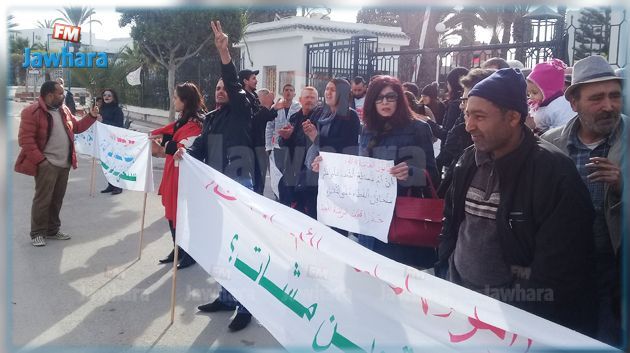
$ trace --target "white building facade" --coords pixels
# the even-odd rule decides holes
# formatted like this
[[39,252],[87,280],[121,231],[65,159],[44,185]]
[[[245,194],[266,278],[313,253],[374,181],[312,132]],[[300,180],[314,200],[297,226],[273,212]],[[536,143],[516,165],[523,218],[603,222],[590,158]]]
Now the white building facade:
[[290,17],[271,22],[255,24],[251,24],[247,27],[243,40],[235,45],[241,49],[241,69],[260,70],[258,88],[268,88],[278,93],[282,90],[282,86],[287,83],[294,84],[298,93],[306,84],[306,65],[307,59],[306,44],[335,40],[343,40],[362,33],[369,33],[378,37],[378,50],[397,50],[409,44],[409,39],[400,27],[392,27],[376,25],[340,22],[321,19],[302,17]]

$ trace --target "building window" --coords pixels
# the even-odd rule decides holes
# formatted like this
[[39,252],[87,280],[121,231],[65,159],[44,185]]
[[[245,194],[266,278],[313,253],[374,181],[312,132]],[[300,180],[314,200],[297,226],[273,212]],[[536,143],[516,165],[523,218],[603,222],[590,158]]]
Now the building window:
[[[283,71],[279,72],[279,85],[278,87],[281,91],[285,84],[290,84],[294,86],[295,88],[295,71]],[[279,92],[280,94],[283,92]]]
[[264,78],[264,88],[268,89],[272,92],[276,92],[277,85],[276,84],[276,66],[263,66]]

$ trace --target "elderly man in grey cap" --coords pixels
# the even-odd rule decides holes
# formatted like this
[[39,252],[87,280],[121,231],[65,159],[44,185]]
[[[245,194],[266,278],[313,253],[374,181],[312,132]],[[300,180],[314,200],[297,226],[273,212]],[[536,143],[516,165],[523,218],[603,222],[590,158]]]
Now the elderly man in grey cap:
[[627,116],[621,114],[622,104],[622,79],[616,75],[606,59],[601,56],[594,55],[578,61],[574,64],[571,84],[564,93],[577,115],[564,126],[548,131],[542,138],[558,147],[573,160],[584,183],[588,188],[595,211],[595,219],[593,227],[596,247],[596,268],[598,280],[599,314],[599,330],[597,338],[612,345],[619,345],[621,332],[620,319],[620,262],[620,247],[622,243],[621,223],[623,179],[620,166],[623,159],[623,142],[628,140],[628,127],[630,123]]
[[511,304],[534,314],[588,335],[594,335],[596,330],[595,290],[592,225],[593,211],[588,192],[570,159],[548,143],[539,139],[524,124],[528,111],[525,79],[518,69],[500,69],[475,85],[469,92],[465,119],[466,129],[470,134],[475,147],[466,149],[453,169],[452,183],[445,198],[444,222],[439,245],[439,262],[436,266],[436,274],[453,282]]

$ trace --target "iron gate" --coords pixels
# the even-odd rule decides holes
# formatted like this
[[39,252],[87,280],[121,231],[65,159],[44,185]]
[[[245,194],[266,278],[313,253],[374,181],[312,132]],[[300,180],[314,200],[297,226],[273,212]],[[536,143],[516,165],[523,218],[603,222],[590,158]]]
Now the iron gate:
[[358,35],[345,40],[340,40],[312,43],[306,44],[306,84],[313,86],[322,94],[327,82],[331,79],[337,77],[343,77],[349,80],[357,76],[362,76],[369,79],[369,73],[372,66],[370,62],[373,54],[377,52],[378,44],[378,37],[370,35]]

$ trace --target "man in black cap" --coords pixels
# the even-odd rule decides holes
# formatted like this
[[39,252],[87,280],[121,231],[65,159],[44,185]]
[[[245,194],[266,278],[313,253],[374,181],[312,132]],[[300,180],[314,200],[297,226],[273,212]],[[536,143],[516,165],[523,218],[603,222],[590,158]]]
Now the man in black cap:
[[[258,81],[257,80],[258,70],[245,69],[238,72],[238,80],[245,92],[251,111],[251,116],[253,121],[251,135],[254,142],[254,146],[255,160],[253,186],[255,191],[262,195],[264,190],[265,178],[267,170],[269,156],[265,150],[264,142],[267,123],[275,118],[278,113],[274,110],[269,108],[265,109],[262,105],[256,90]],[[259,141],[264,141],[261,149]]]
[[620,303],[621,281],[621,250],[622,239],[621,222],[623,178],[621,164],[624,157],[623,149],[624,141],[628,141],[630,121],[627,116],[621,114],[622,102],[622,78],[618,77],[604,57],[593,55],[578,61],[574,64],[571,84],[565,92],[565,97],[570,103],[577,116],[568,121],[566,125],[548,131],[541,137],[556,146],[572,159],[584,183],[588,188],[595,211],[595,221],[593,227],[595,242],[597,285],[599,300],[599,332],[596,339],[618,347],[621,343],[621,314]]
[[256,114],[260,108],[260,103],[259,98],[256,92],[257,84],[257,75],[259,74],[259,70],[243,69],[238,74],[238,78],[239,82],[242,86],[245,91],[252,108],[252,115]]
[[454,168],[452,184],[447,193],[436,274],[453,282],[521,308],[529,312],[583,333],[593,335],[596,329],[596,309],[593,305],[595,296],[594,278],[592,274],[594,245],[592,232],[593,210],[588,193],[571,160],[554,147],[536,137],[524,124],[528,111],[525,79],[518,69],[509,68],[500,70],[475,85],[468,95],[466,111],[466,129],[471,135],[474,145],[466,150]]

